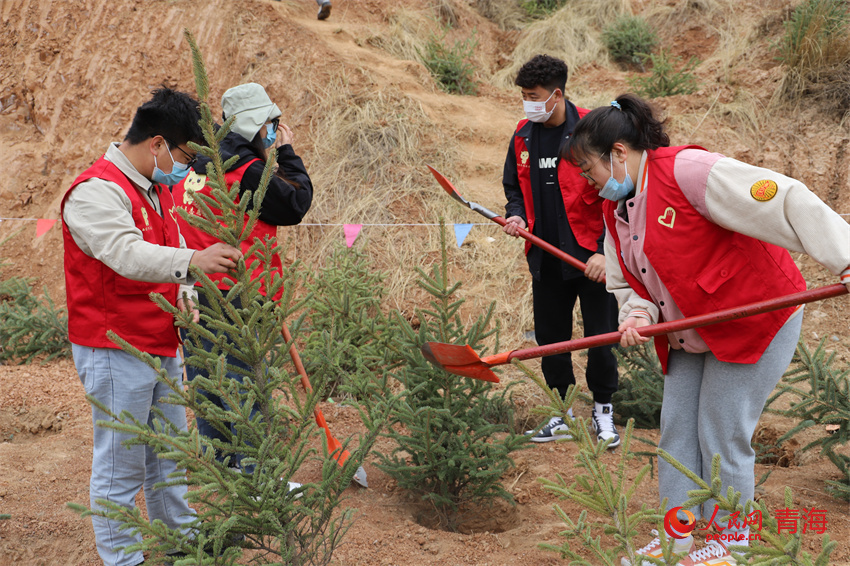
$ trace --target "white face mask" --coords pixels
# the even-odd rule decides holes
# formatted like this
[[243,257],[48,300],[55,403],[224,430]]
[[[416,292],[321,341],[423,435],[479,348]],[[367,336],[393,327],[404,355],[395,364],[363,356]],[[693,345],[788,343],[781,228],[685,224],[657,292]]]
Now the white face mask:
[[551,111],[546,112],[546,105],[554,94],[554,90],[548,99],[547,97],[546,101],[523,101],[523,106],[526,116],[530,122],[543,123],[550,118],[554,111],[554,105]]

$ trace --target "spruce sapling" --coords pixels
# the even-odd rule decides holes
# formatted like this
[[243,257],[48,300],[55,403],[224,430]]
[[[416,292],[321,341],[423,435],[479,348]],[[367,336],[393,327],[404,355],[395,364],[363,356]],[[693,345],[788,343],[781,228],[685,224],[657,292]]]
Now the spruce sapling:
[[441,263],[434,265],[430,274],[420,268],[417,284],[431,295],[430,308],[415,311],[421,325],[416,329],[398,312],[394,313],[399,330],[396,340],[397,351],[404,364],[393,373],[404,388],[405,397],[393,409],[387,436],[396,444],[390,453],[378,452],[378,467],[397,480],[399,485],[432,505],[441,527],[455,532],[479,510],[478,506],[492,504],[495,497],[512,503],[512,498],[501,482],[503,474],[514,465],[509,455],[526,444],[526,438],[511,433],[509,424],[496,424],[487,419],[493,406],[504,407],[509,399],[509,386],[497,391],[491,383],[454,375],[437,368],[426,361],[420,350],[422,343],[434,341],[469,345],[482,352],[484,339],[497,334],[498,328],[490,328],[494,303],[468,327],[461,321],[460,308],[464,301],[456,296],[461,283],[449,281],[445,222],[441,222]]

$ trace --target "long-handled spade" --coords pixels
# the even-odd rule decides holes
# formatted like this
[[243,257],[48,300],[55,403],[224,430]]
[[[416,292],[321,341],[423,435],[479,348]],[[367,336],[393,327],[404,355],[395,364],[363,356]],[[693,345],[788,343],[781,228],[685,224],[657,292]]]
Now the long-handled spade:
[[[317,423],[325,432],[328,451],[341,467],[350,455],[350,453],[342,447],[340,441],[333,436],[321,411],[317,406],[313,412]],[[291,334],[287,326],[283,323],[282,330],[282,334],[286,342],[290,344],[289,352],[293,362],[300,376],[302,385],[307,392],[311,392],[312,388],[299,354],[292,343],[292,339]],[[358,484],[364,487],[368,487],[365,468],[360,466],[352,479]]]
[[[468,201],[460,195],[451,182],[442,174],[431,166],[426,165],[438,182],[451,197],[465,206],[498,224],[504,227],[507,222],[503,217],[477,203]],[[572,266],[584,272],[587,267],[585,263],[566,253],[538,237],[525,230],[518,230],[519,236],[527,240],[532,244],[537,246]]]
[[[433,364],[451,373],[476,379],[498,383],[500,379],[489,369],[497,365],[508,364],[512,359],[523,360],[579,350],[587,348],[618,343],[621,337],[619,331],[542,346],[500,353],[482,358],[468,345],[460,345],[431,342],[425,343],[421,349],[424,356]],[[651,325],[637,329],[640,335],[648,337],[704,326],[834,297],[848,293],[847,288],[842,284],[834,284],[785,296],[668,322]]]

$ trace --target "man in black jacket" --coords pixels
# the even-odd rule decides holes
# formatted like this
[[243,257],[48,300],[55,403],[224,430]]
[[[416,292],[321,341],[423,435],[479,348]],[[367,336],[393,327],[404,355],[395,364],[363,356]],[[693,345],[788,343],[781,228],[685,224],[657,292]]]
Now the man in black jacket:
[[[586,264],[588,269],[582,272],[538,248],[526,245],[527,260],[532,277],[533,305],[536,340],[540,346],[572,339],[573,311],[577,297],[580,301],[585,336],[616,331],[618,311],[616,301],[605,289],[604,274],[602,200],[578,168],[559,158],[560,147],[569,137],[579,118],[588,112],[567,101],[564,92],[568,71],[564,61],[545,55],[537,55],[519,70],[515,83],[521,88],[527,120],[521,120],[510,143],[504,167],[503,184],[507,200],[505,232],[515,237],[525,229]],[[586,378],[594,399],[592,421],[599,441],[610,441],[609,447],[618,446],[620,439],[613,422],[612,394],[617,390],[618,376],[616,360],[609,346],[589,349]],[[564,396],[568,386],[576,383],[570,353],[543,357],[541,366],[546,383]],[[547,442],[567,433],[569,426],[559,417],[554,417],[538,432],[528,431],[534,442]]]

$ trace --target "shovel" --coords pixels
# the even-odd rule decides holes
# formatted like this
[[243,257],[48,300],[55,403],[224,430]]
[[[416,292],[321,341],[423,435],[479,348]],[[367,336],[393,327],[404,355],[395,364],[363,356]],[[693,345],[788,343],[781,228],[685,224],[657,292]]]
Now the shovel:
[[[429,169],[437,181],[452,198],[474,211],[504,227],[507,223],[504,218],[477,203],[468,201],[459,194],[451,182],[443,175],[431,166],[426,164]],[[538,237],[535,236],[527,230],[518,230],[519,236],[527,240],[532,244],[539,247],[570,265],[584,272],[587,267],[585,263],[566,253]]]
[[[325,433],[328,451],[341,467],[351,454],[348,451],[344,450],[339,440],[333,436],[320,409],[316,406],[314,413],[317,424],[323,429]],[[291,334],[287,326],[283,323],[282,330],[282,334],[286,342],[290,344],[289,352],[296,369],[301,377],[301,383],[307,392],[312,392],[312,387],[309,381],[307,374],[300,357],[292,342]],[[355,482],[363,487],[368,487],[365,470],[361,465],[352,478]]]
[[[510,351],[496,354],[482,358],[468,345],[460,345],[430,342],[424,344],[421,350],[426,359],[435,365],[451,373],[476,379],[498,383],[500,379],[489,369],[497,365],[508,364],[512,359],[523,360],[618,343],[622,337],[620,331],[603,334],[531,348]],[[709,325],[821,300],[849,293],[845,285],[839,283],[763,301],[663,323],[646,326],[638,329],[640,336],[650,337]]]

